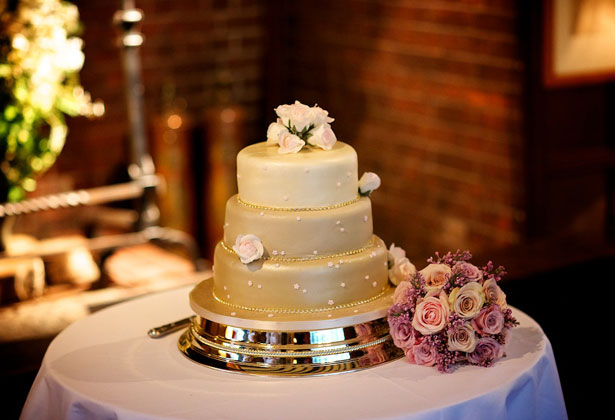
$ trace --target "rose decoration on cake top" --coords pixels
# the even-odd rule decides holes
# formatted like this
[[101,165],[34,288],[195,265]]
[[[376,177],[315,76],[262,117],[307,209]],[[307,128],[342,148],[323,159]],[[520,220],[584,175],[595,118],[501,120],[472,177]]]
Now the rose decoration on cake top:
[[305,105],[298,101],[293,104],[281,105],[274,109],[278,117],[277,121],[270,124],[267,131],[267,145],[279,145],[278,153],[282,154],[299,152],[306,144],[311,146],[318,147],[324,150],[331,150],[337,140],[335,135],[331,128],[330,123],[335,120],[328,116],[328,112],[316,105],[312,107]]
[[391,335],[395,345],[403,350],[409,363],[427,366],[436,366],[440,372],[450,372],[455,365],[470,364],[488,367],[504,355],[511,328],[518,325],[506,303],[506,296],[497,283],[505,273],[504,267],[494,268],[492,261],[480,268],[470,263],[471,255],[468,251],[449,253],[441,257],[438,253],[428,260],[429,265],[417,272],[401,248],[391,245],[389,252],[389,278],[393,284],[398,284],[393,297],[394,304],[388,309],[388,320]]

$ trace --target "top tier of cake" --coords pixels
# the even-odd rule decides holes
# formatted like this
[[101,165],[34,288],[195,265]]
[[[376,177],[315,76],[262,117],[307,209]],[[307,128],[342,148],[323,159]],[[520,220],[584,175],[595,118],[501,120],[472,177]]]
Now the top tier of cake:
[[350,145],[337,141],[331,150],[326,151],[318,148],[304,148],[300,153],[278,154],[278,147],[272,147],[263,142],[249,146],[241,150],[237,157],[237,171],[238,195],[243,202],[254,205],[278,208],[313,208],[337,206],[357,199],[358,183],[358,173],[357,154]]

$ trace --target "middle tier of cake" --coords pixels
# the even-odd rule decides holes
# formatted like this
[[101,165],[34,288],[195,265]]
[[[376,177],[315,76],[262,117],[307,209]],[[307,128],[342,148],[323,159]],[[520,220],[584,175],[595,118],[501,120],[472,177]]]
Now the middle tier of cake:
[[360,248],[333,254],[318,254],[305,257],[269,256],[249,264],[243,264],[231,248],[222,241],[216,246],[214,257],[214,295],[217,300],[230,306],[242,309],[271,312],[296,313],[340,309],[362,304],[378,298],[388,289],[387,250],[382,240],[373,234],[371,239]]
[[352,251],[363,247],[370,242],[373,232],[371,202],[368,197],[358,197],[353,202],[346,205],[324,210],[304,210],[292,211],[251,205],[244,202],[236,195],[227,200],[224,231],[224,242],[227,246],[232,247],[238,235],[255,234],[261,241],[265,249],[265,256],[308,257]]

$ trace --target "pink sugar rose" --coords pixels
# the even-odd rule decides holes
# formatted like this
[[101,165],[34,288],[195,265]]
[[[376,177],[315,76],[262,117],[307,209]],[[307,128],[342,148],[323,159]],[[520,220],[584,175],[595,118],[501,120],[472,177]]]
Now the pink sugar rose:
[[416,344],[412,347],[413,356],[416,364],[421,365],[428,366],[432,366],[436,364],[437,351],[435,347],[429,345],[426,340],[422,340],[420,343]]
[[463,261],[458,261],[454,266],[452,270],[453,273],[458,274],[464,277],[469,280],[478,282],[482,281],[483,276],[481,270],[473,264]]
[[393,266],[394,265],[396,261],[400,260],[406,257],[406,253],[404,249],[400,247],[395,246],[395,245],[396,244],[392,243],[387,253],[388,260],[389,266]]
[[412,326],[423,335],[430,335],[441,331],[447,324],[450,311],[447,295],[444,291],[441,291],[438,297],[428,295],[417,304],[414,317],[413,316]]
[[288,133],[287,128],[282,124],[280,119],[278,119],[277,122],[271,123],[268,128],[267,133],[267,140],[266,145],[278,145],[278,140],[281,134]]
[[496,360],[504,356],[504,347],[497,341],[490,337],[483,337],[478,340],[474,351],[467,356],[469,362],[476,365],[487,366],[491,366],[495,360]]
[[410,281],[401,281],[395,289],[393,297],[393,304],[405,304],[409,303],[407,297],[407,290],[414,288]]
[[302,140],[297,136],[288,132],[281,132],[278,138],[279,147],[278,152],[279,154],[296,153],[305,145],[305,141]]
[[312,130],[311,133],[312,134],[308,139],[308,143],[314,146],[320,147],[324,150],[331,150],[336,142],[337,139],[329,124],[323,124]]
[[440,291],[449,279],[452,272],[450,267],[445,264],[430,264],[426,267],[419,271],[425,280],[425,286],[428,291]]
[[232,248],[240,259],[242,263],[247,264],[253,261],[257,260],[261,258],[264,252],[264,248],[259,238],[252,234],[244,235],[239,235],[237,236],[235,244]]
[[416,339],[416,332],[410,323],[397,322],[399,323],[394,323],[390,330],[390,333],[393,339],[395,345],[400,348],[404,349],[412,347],[415,343]]
[[483,307],[479,313],[471,322],[474,327],[479,334],[491,334],[493,335],[498,334],[503,330],[505,319],[500,307],[496,304]]
[[416,267],[408,260],[410,259],[404,257],[400,259],[395,260],[394,264],[388,272],[388,277],[392,284],[397,285],[404,281],[411,281],[416,275]]

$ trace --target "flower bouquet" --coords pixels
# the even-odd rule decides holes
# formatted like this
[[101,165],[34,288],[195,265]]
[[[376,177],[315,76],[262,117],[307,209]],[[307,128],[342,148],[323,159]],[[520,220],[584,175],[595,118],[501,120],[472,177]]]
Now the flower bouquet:
[[79,72],[84,63],[83,42],[77,35],[80,30],[79,14],[76,5],[60,0],[26,0],[12,1],[0,0],[0,201],[16,202],[24,199],[26,194],[36,188],[35,178],[53,165],[63,147],[68,130],[64,115],[98,117],[104,113],[104,105],[100,101],[92,102],[90,95],[80,84]]
[[426,261],[430,264],[418,272],[407,258],[403,250],[393,244],[389,251],[389,278],[397,287],[394,296],[394,303],[388,310],[388,320],[392,337],[396,346],[402,349],[410,363],[428,366],[436,366],[440,372],[450,372],[455,365],[468,364],[489,367],[498,359],[505,356],[505,348],[511,328],[518,325],[506,303],[506,296],[496,283],[506,274],[503,266],[495,268],[491,261],[481,269],[470,263],[472,256],[469,251],[451,253],[441,256],[437,253]]

